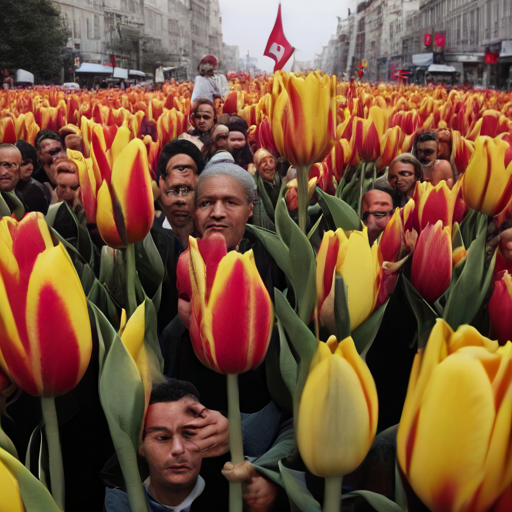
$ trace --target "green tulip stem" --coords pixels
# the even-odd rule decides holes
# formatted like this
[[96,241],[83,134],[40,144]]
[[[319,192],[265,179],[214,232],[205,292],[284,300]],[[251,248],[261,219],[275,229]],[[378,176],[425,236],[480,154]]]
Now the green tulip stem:
[[299,227],[304,234],[306,234],[307,222],[308,193],[308,173],[309,169],[305,166],[301,166],[297,168],[298,196],[298,213]]
[[342,483],[343,477],[330,477],[325,479],[324,497],[323,506],[323,512],[340,512],[340,507],[342,491]]
[[367,165],[364,161],[361,165],[360,184],[360,190],[358,206],[358,217],[361,218],[362,208],[362,204],[364,185],[365,176],[366,170],[366,165]]
[[135,244],[128,244],[125,252],[126,262],[126,295],[127,301],[126,308],[127,320],[131,317],[137,308],[137,303],[135,285],[136,273]]
[[59,508],[63,511],[65,510],[65,489],[64,472],[59,434],[58,420],[56,411],[55,402],[53,397],[41,397],[41,403],[43,416],[45,423],[45,432],[48,446],[50,479],[52,495]]
[[[228,415],[229,427],[229,434],[231,458],[231,462],[235,465],[244,461],[241,419],[239,403],[239,395],[238,374],[227,374]],[[242,482],[229,482],[229,512],[242,512],[243,507],[242,494]]]

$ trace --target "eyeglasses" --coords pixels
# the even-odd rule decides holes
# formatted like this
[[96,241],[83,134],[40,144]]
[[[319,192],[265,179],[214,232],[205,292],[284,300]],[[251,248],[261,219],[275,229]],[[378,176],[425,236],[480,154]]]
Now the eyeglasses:
[[198,113],[197,113],[193,115],[194,118],[199,120],[201,119],[208,120],[212,119],[212,116],[208,115],[202,115]]
[[61,152],[62,149],[57,147],[49,151],[48,150],[48,154],[51,156],[54,156]]
[[221,140],[227,140],[228,138],[228,134],[221,134],[216,137],[215,138],[215,142],[217,142]]
[[372,215],[379,219],[393,214],[393,210],[386,212],[377,211],[375,212],[369,212],[371,211],[364,212],[363,216],[362,218],[364,222],[366,222],[369,216]]
[[20,166],[16,163],[8,162],[0,162],[0,166],[9,171],[9,170],[14,169],[16,169]]
[[169,195],[175,197],[181,196],[185,197],[191,192],[193,192],[193,189],[183,186],[184,187],[179,187],[168,189],[164,194]]

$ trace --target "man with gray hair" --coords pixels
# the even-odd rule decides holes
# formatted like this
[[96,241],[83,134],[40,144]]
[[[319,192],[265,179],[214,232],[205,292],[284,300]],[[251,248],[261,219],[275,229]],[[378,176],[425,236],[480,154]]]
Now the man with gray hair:
[[221,233],[225,238],[228,251],[238,249],[244,236],[247,222],[252,215],[254,202],[256,195],[256,185],[251,175],[242,168],[232,163],[222,162],[208,167],[200,176],[196,184],[195,213],[195,226],[201,237],[207,237],[213,233]]

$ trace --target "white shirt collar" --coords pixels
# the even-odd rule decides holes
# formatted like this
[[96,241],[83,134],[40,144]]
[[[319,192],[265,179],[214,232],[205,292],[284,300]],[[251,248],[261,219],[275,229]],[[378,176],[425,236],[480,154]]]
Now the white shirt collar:
[[162,224],[162,227],[166,229],[172,230],[172,227],[167,218],[166,216]]
[[[200,495],[201,495],[205,487],[205,480],[199,475],[198,475],[195,486],[191,492],[183,502],[178,505],[173,507],[164,505],[163,506],[171,512],[190,512],[190,508],[194,500]],[[149,476],[144,482],[144,486],[150,495],[149,490],[150,480]],[[152,495],[152,497],[156,502],[156,500]]]

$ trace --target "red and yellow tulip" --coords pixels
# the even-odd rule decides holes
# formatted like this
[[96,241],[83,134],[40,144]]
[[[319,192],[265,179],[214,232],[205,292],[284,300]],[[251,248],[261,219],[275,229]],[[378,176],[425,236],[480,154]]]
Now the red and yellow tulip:
[[494,290],[488,306],[488,310],[491,322],[491,336],[499,341],[502,345],[512,340],[512,318],[510,314],[512,303],[512,277],[507,271],[503,271],[497,277],[494,283]]
[[0,344],[2,368],[17,385],[32,395],[47,397],[59,396],[73,389],[85,373],[91,357],[92,341],[86,298],[77,274],[65,248],[61,243],[55,246],[43,216],[38,213],[30,213],[20,222],[6,216],[0,220]]
[[190,238],[188,276],[186,265],[179,265],[178,274],[180,295],[189,291],[191,300],[191,314],[190,334],[193,347],[197,357],[204,365],[221,374],[236,374],[245,372],[258,366],[264,360],[270,339],[274,316],[271,300],[256,267],[252,251],[242,254],[235,251],[226,252],[225,239],[221,236],[215,236],[205,240]]
[[100,234],[107,245],[116,248],[122,248],[144,239],[150,230],[153,222],[154,215],[153,196],[146,148],[140,139],[134,139],[124,149],[114,163],[112,171],[111,184],[104,180],[97,194],[97,212],[96,221]]
[[509,455],[511,449],[512,379],[511,345],[498,349],[498,344],[481,336],[473,327],[463,325],[455,332],[440,318],[433,329],[425,349],[419,350],[414,361],[397,437],[397,450],[399,463],[414,491],[432,512],[487,512],[512,483],[512,460]]
[[435,302],[447,289],[450,283],[452,276],[452,252],[451,227],[443,227],[442,221],[438,220],[434,225],[430,224],[420,233],[416,245],[412,258],[411,279],[412,284],[424,299],[428,302]]
[[311,72],[306,77],[283,73],[282,88],[273,108],[272,117],[272,130],[276,146],[280,154],[285,156],[296,167],[307,167],[324,159],[331,149],[335,141],[336,119],[336,77],[330,77],[319,72]]

